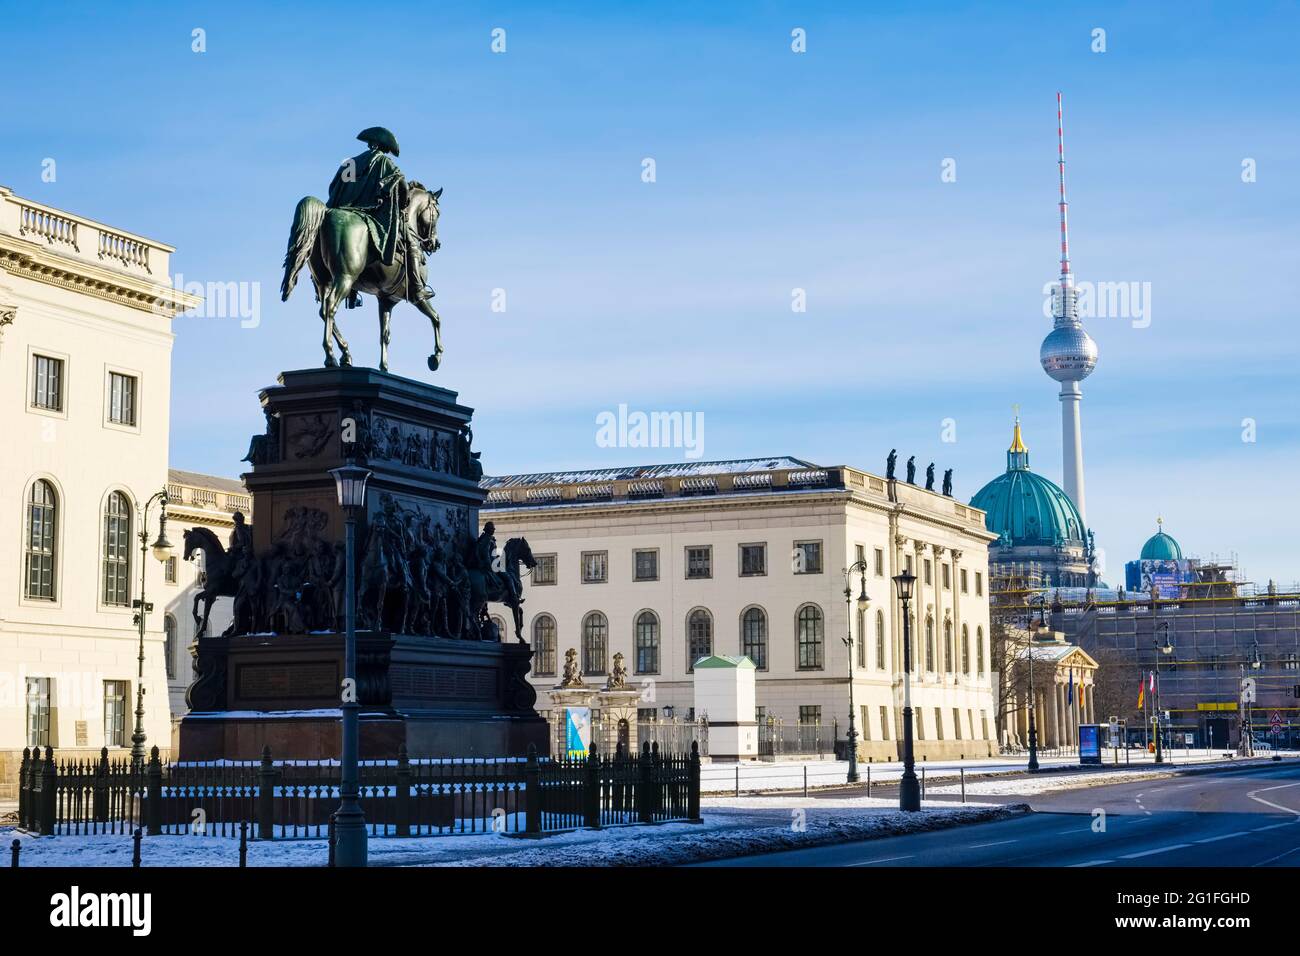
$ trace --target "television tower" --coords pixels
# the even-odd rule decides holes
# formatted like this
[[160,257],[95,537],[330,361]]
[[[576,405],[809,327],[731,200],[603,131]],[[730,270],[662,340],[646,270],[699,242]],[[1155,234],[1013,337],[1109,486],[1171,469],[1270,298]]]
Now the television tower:
[[1063,488],[1077,508],[1086,530],[1087,526],[1084,485],[1083,452],[1080,412],[1082,393],[1080,384],[1094,369],[1099,355],[1096,344],[1083,328],[1078,316],[1078,299],[1070,264],[1063,136],[1062,96],[1058,91],[1058,141],[1059,209],[1061,240],[1060,276],[1052,291],[1053,330],[1044,338],[1040,351],[1040,362],[1045,372],[1061,385],[1060,398],[1062,409]]

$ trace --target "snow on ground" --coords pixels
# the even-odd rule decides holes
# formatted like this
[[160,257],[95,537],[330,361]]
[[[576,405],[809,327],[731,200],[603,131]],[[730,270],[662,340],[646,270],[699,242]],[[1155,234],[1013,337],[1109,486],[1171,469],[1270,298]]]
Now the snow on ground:
[[[703,823],[613,827],[598,831],[581,830],[534,840],[496,833],[487,835],[373,839],[369,841],[370,863],[376,866],[630,866],[671,865],[928,830],[1005,817],[1025,812],[1027,808],[929,802],[919,813],[901,813],[893,801],[861,797],[825,800],[788,796],[706,799],[702,801]],[[128,835],[35,837],[0,827],[0,848],[7,849],[14,838],[22,841],[21,866],[130,866],[133,842]],[[237,866],[238,839],[198,836],[157,836],[142,838],[143,866]],[[249,866],[323,866],[328,856],[324,839],[248,843]]]

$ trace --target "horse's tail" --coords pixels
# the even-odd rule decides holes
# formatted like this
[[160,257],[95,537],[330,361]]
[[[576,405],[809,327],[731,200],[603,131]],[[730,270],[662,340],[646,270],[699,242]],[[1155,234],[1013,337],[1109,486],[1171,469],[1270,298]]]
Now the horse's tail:
[[317,198],[309,196],[303,198],[296,207],[284,263],[284,275],[281,288],[281,301],[287,301],[296,283],[297,275],[308,260],[328,208]]

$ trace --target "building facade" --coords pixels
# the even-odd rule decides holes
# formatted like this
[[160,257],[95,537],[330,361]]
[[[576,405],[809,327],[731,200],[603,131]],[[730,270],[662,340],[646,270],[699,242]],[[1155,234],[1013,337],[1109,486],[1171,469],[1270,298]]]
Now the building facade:
[[[787,723],[836,725],[839,739],[847,738],[850,666],[861,754],[874,759],[896,759],[902,734],[902,614],[891,577],[910,567],[918,578],[913,606],[912,696],[918,756],[946,757],[996,752],[988,643],[987,546],[994,536],[984,531],[984,513],[945,496],[843,466],[822,468],[792,457],[488,478],[480,523],[493,522],[498,543],[525,536],[539,564],[524,580],[524,638],[534,646],[533,674],[541,708],[560,675],[566,649],[575,648],[587,683],[601,683],[616,652],[627,662],[628,682],[642,691],[639,718],[690,714],[694,708],[693,663],[712,654],[746,656],[757,666],[756,722],[776,717]],[[846,584],[843,568],[863,560],[869,608],[858,611],[859,574]]]
[[[252,500],[242,483],[237,480],[171,469],[168,476],[168,528],[177,552],[165,574],[163,627],[165,636],[164,657],[168,682],[170,710],[174,722],[188,712],[184,694],[193,678],[191,646],[197,635],[195,600],[202,591],[205,580],[201,551],[195,551],[189,560],[184,559],[184,536],[187,529],[209,528],[227,548],[237,512],[252,522]],[[208,635],[220,635],[231,623],[232,598],[220,597],[215,600],[209,612],[207,630]],[[201,615],[204,609],[201,603],[196,610]]]
[[[147,545],[157,537],[159,506],[150,509],[146,527],[142,505],[166,486],[173,315],[198,304],[168,287],[170,247],[19,197],[0,186],[0,418],[6,435],[0,481],[0,754],[0,788],[12,795],[23,748],[40,745],[71,755],[130,748],[139,681],[137,611],[142,579],[147,601],[161,602],[165,567],[149,555]],[[162,607],[146,618],[144,686],[147,745],[170,746]]]

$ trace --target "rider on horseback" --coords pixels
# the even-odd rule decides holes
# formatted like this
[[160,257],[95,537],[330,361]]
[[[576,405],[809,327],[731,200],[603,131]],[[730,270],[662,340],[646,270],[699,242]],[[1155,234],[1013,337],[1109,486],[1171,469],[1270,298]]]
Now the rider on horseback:
[[253,556],[253,544],[251,528],[246,524],[244,515],[239,511],[235,511],[232,516],[234,525],[229,536],[227,551],[232,578],[237,582],[243,577]]
[[502,603],[521,602],[521,597],[510,574],[506,573],[497,560],[496,543],[494,535],[495,527],[494,522],[488,521],[475,544],[474,551],[475,567],[484,573],[485,578],[493,579],[499,582],[506,596]]
[[[361,214],[368,224],[372,242],[384,265],[392,266],[400,252],[404,259],[408,298],[413,301],[428,298],[426,263],[420,251],[419,240],[407,215],[407,182],[400,168],[387,154],[401,155],[394,134],[381,127],[371,127],[356,137],[367,144],[368,150],[342,163],[331,182],[326,205],[330,208],[345,208]],[[353,290],[346,305],[353,308],[360,305],[360,294]]]

